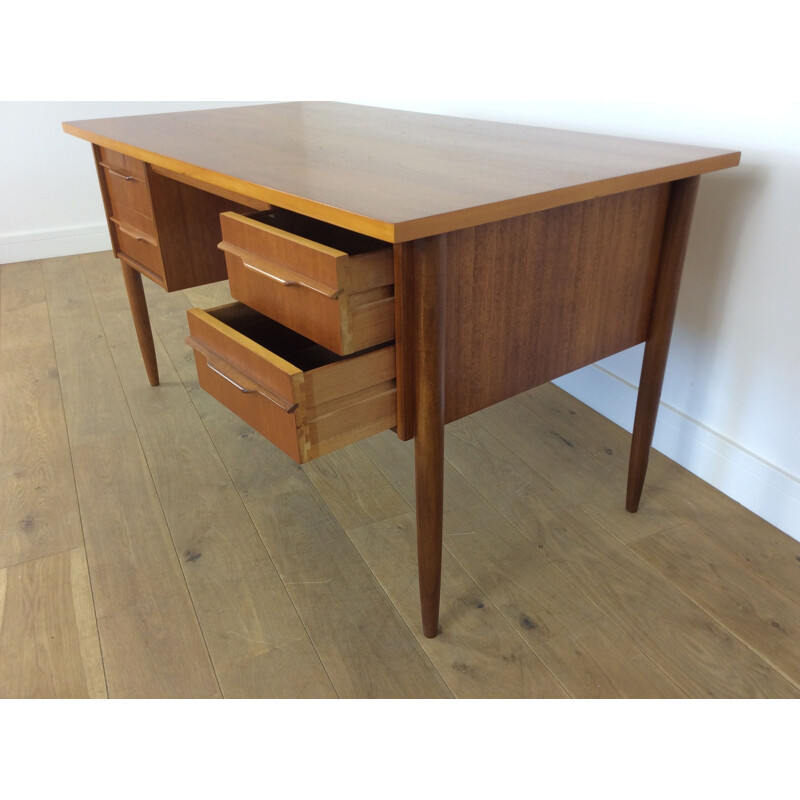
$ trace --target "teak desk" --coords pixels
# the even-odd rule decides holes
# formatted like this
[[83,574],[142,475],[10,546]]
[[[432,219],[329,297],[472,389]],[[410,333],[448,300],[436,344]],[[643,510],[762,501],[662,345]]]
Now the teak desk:
[[169,291],[228,278],[235,305],[187,312],[200,384],[300,463],[390,427],[415,443],[419,579],[424,635],[437,636],[441,569],[444,424],[642,342],[646,343],[630,458],[626,509],[638,509],[654,428],[699,175],[739,164],[735,152],[333,103],[301,102],[63,123],[65,131],[92,142],[115,255],[120,259],[148,378],[156,386],[158,373],[141,278],[144,274]]

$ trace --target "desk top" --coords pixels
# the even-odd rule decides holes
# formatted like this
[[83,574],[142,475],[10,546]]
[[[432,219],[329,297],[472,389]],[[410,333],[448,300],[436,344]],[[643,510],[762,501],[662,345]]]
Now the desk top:
[[297,102],[68,122],[63,123],[64,131],[214,187],[226,189],[392,242],[406,241],[735,166],[740,162],[738,152],[337,103]]

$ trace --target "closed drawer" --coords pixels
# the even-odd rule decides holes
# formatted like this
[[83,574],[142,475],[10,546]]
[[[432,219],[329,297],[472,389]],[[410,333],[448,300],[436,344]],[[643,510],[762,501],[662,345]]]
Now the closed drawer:
[[[136,221],[143,218],[152,221],[153,213],[144,163],[108,150],[102,150],[99,164],[103,171],[110,202],[115,215],[141,228],[143,223]],[[155,229],[153,225],[152,231],[145,231],[155,236]],[[130,217],[127,210],[134,212],[134,216]]]
[[123,205],[111,198],[112,216],[112,220],[123,223],[129,228],[133,228],[145,234],[155,242],[157,241],[156,225],[153,218],[134,209],[128,206]]
[[395,349],[393,345],[376,348],[354,356],[340,357],[239,302],[210,310],[192,309],[187,312],[190,334],[187,343],[193,348],[200,386],[298,462],[302,463],[396,425],[396,384]]
[[105,147],[100,147],[100,160],[101,164],[108,168],[113,168],[125,174],[134,176],[142,181],[146,181],[146,167],[145,163],[137,159],[110,149]]
[[247,216],[230,212],[221,215],[222,241],[219,246],[225,253],[232,296],[340,355],[347,355],[394,339],[393,253],[391,246],[378,240],[286,211],[275,209]]
[[119,250],[118,255],[125,255],[155,274],[161,278],[161,283],[165,278],[165,272],[159,247],[154,239],[143,232],[129,226],[115,217],[111,217],[111,221],[116,227]]

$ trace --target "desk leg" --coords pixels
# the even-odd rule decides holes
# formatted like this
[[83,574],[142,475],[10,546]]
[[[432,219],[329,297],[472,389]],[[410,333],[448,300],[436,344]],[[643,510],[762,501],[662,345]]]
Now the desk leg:
[[120,261],[134,324],[147,375],[151,386],[157,386],[159,382],[158,368],[146,300],[142,283],[141,273],[127,265],[124,261]]
[[442,550],[444,443],[444,372],[445,360],[446,240],[443,235],[410,243],[410,265],[413,271],[414,293],[413,313],[414,359],[414,385],[416,414],[415,447],[415,471],[419,584],[423,630],[425,637],[432,638],[438,634]]
[[681,276],[699,181],[699,176],[673,182],[665,224],[657,279],[648,335],[644,355],[634,423],[629,465],[626,507],[630,513],[638,510],[648,463],[675,315]]

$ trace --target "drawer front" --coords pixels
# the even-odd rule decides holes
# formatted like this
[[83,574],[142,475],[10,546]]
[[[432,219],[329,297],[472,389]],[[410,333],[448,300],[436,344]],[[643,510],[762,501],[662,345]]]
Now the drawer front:
[[144,162],[134,158],[104,147],[100,147],[100,160],[103,165],[128,175],[132,175],[142,181],[146,181],[146,167]]
[[114,217],[127,223],[155,238],[156,232],[145,164],[141,161],[105,148],[100,148],[99,164],[102,169]]
[[102,165],[104,173],[109,196],[113,210],[117,212],[126,207],[132,209],[145,217],[152,218],[153,212],[146,180],[141,179],[125,172]]
[[160,277],[162,280],[166,277],[159,247],[154,239],[139,231],[112,217],[112,221],[116,228],[120,255],[126,255]]
[[391,245],[286,211],[274,211],[251,216],[229,213],[221,214],[222,241],[219,248],[225,252],[231,294],[237,299],[338,354],[347,355],[394,339],[393,255]]
[[348,358],[341,358],[242,304],[235,303],[206,311],[192,308],[188,313],[190,335],[186,342],[193,348],[200,386],[295,460],[302,463],[396,425],[395,347],[390,345]]
[[111,198],[112,212],[112,220],[122,224],[129,228],[135,229],[146,235],[155,242],[157,242],[156,224],[153,218],[118,202]]

